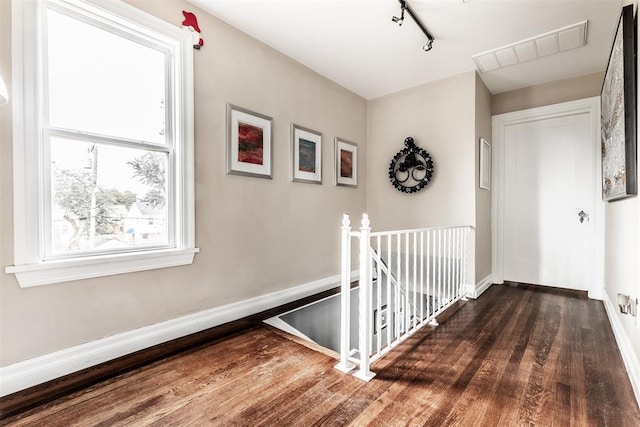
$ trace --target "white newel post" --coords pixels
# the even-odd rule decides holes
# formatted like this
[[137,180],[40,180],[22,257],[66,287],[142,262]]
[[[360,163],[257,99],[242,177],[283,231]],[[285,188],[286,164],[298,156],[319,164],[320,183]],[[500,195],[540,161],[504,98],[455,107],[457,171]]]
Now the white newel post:
[[360,233],[359,299],[359,343],[360,363],[359,370],[354,376],[366,381],[369,381],[376,375],[369,370],[370,366],[371,339],[372,329],[372,290],[370,260],[371,259],[369,251],[370,245],[370,222],[368,214],[363,214]]
[[350,349],[350,287],[351,269],[351,231],[349,215],[343,214],[341,233],[341,255],[342,259],[341,266],[341,306],[340,341],[340,363],[334,367],[345,373],[350,371],[356,366],[348,360]]

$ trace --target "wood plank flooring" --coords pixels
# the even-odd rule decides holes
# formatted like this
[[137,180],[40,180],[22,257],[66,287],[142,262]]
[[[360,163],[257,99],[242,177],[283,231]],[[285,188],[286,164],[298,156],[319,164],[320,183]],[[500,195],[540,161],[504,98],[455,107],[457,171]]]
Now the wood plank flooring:
[[471,426],[640,426],[640,413],[602,304],[561,292],[493,285],[478,301],[468,301],[436,329],[428,328],[414,335],[393,353],[373,365],[372,369],[378,375],[368,384],[332,369],[337,360],[302,345],[266,327],[259,327],[146,366],[3,421],[4,426],[323,426],[446,426],[450,425]]

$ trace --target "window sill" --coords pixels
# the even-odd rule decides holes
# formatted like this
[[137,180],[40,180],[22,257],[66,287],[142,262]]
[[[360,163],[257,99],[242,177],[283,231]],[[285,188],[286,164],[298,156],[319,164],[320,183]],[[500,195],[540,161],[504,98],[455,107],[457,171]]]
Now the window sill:
[[23,288],[56,283],[127,273],[170,267],[192,264],[195,254],[200,251],[197,247],[187,249],[176,249],[152,251],[147,252],[107,255],[97,257],[68,259],[56,261],[48,261],[36,264],[29,264],[5,267],[5,272],[15,274],[19,284]]

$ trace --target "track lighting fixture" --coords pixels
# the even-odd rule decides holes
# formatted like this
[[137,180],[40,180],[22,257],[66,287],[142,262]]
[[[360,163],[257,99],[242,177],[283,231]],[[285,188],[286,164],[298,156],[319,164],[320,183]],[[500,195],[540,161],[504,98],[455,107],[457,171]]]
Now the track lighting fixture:
[[398,0],[401,6],[401,13],[400,17],[394,16],[392,17],[392,21],[400,26],[401,26],[404,20],[404,16],[405,10],[407,11],[416,24],[422,31],[424,33],[428,40],[422,47],[423,51],[428,51],[432,50],[434,38],[409,4],[407,0]]

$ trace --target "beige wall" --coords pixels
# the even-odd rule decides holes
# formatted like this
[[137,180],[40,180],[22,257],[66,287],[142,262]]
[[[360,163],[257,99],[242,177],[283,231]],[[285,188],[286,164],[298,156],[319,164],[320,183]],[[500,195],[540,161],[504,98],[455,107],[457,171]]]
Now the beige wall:
[[[368,101],[367,121],[367,208],[370,213],[374,230],[397,229],[438,226],[475,225],[475,180],[474,153],[475,139],[474,120],[475,72],[469,72]],[[403,142],[407,136],[413,136],[416,144],[430,153],[434,162],[434,173],[432,181],[421,191],[413,194],[401,193],[391,185],[388,175],[389,163],[395,154],[404,147]]]
[[493,95],[491,101],[491,110],[492,114],[499,114],[575,100],[601,95],[600,94],[604,77],[604,72],[599,72],[590,74],[543,84]]
[[[475,152],[475,72],[469,72],[368,101],[367,118],[367,209],[371,216],[371,225],[374,230],[390,230],[442,226],[475,225],[475,187],[476,181]],[[412,194],[401,193],[391,185],[388,175],[389,163],[395,154],[404,147],[404,139],[412,135],[416,144],[429,152],[434,162],[434,174],[430,183],[419,192]],[[470,237],[467,269],[469,282],[475,279],[474,254],[474,234]]]
[[[0,366],[6,365],[129,330],[339,274],[339,229],[342,212],[362,212],[365,208],[366,144],[366,101],[270,48],[183,1],[130,0],[134,5],[179,26],[185,9],[197,13],[206,45],[195,53],[195,122],[196,245],[200,248],[193,265],[22,289],[13,276],[4,273],[4,267],[13,264],[11,104],[0,106],[0,240]],[[225,175],[225,106],[227,102],[271,116],[274,120],[273,180]],[[290,182],[290,126],[291,122],[323,132],[323,186]],[[333,139],[336,135],[358,143],[360,186],[356,189],[333,186]],[[10,1],[2,0],[0,4],[0,71],[10,85]]]
[[475,177],[475,224],[476,228],[475,237],[475,248],[476,252],[475,259],[475,265],[476,271],[475,280],[477,284],[491,274],[492,270],[491,241],[491,191],[480,189],[479,184],[480,155],[479,144],[480,138],[485,138],[490,144],[492,140],[491,113],[491,94],[478,75],[476,73],[475,110],[475,168],[476,172]]

